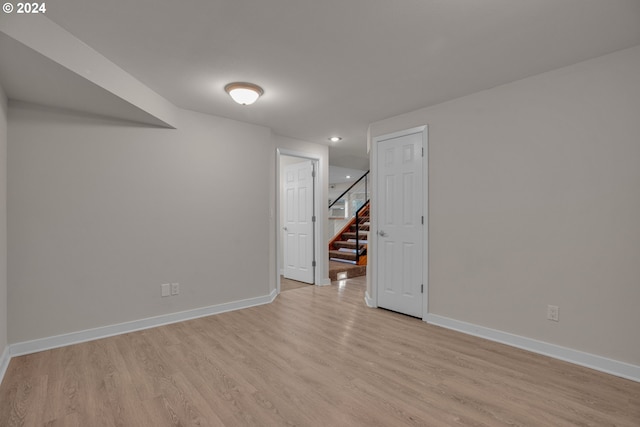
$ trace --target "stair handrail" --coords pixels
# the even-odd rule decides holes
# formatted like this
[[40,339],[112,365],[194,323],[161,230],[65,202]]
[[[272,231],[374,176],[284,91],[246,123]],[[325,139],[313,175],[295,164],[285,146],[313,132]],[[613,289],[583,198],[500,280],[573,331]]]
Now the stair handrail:
[[358,217],[361,210],[366,207],[369,203],[369,199],[367,199],[365,203],[357,210],[355,214],[356,236],[356,265],[359,265],[360,252],[359,237],[359,230],[360,226]]
[[[363,179],[368,175],[370,171],[368,170],[356,181],[346,190],[329,205],[329,209],[337,202],[340,200],[354,187]],[[367,181],[365,181],[365,196],[367,193]]]

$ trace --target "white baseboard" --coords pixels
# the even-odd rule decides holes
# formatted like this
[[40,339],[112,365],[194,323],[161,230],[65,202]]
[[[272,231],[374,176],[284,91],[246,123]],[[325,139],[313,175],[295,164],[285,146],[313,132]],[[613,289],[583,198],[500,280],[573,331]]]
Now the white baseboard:
[[365,303],[368,307],[372,308],[376,308],[377,307],[374,301],[370,296],[368,292],[369,291],[365,291],[365,298],[364,296]]
[[427,314],[424,320],[428,323],[505,344],[589,368],[638,382],[640,382],[640,366],[638,366],[596,355],[525,337],[441,316],[433,314]]
[[1,356],[0,357],[0,384],[1,384],[9,364],[11,358],[9,348],[9,346],[6,346]]
[[65,334],[12,344],[8,348],[10,356],[18,356],[89,341],[170,324],[193,319],[251,307],[271,303],[277,295],[275,288],[269,295],[210,306],[133,321]]
[[331,285],[331,282],[330,278],[327,277],[322,279],[317,284],[317,286],[324,286]]

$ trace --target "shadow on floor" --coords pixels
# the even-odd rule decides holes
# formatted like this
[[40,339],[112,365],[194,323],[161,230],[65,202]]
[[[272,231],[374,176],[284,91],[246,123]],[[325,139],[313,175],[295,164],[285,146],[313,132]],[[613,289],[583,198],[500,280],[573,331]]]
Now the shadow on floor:
[[280,291],[282,292],[311,286],[314,286],[309,284],[285,278],[282,276],[280,276],[281,284]]

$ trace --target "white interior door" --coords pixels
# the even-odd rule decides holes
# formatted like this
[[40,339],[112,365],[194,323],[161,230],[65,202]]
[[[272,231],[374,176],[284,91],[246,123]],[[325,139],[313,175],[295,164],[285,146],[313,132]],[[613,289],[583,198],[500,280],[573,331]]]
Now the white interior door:
[[313,249],[314,242],[313,233],[313,200],[314,196],[313,179],[313,164],[311,160],[298,163],[285,166],[284,171],[285,176],[284,185],[284,207],[285,211],[283,228],[284,234],[283,244],[284,262],[284,276],[290,279],[314,284]]
[[385,139],[377,139],[377,249],[376,264],[377,272],[378,306],[413,316],[422,317],[423,311],[423,199],[423,132],[418,132]]

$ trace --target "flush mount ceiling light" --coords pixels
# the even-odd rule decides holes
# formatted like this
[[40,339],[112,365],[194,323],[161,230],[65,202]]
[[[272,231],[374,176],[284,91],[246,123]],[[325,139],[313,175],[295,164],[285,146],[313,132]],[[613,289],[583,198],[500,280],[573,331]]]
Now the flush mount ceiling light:
[[337,136],[334,136],[329,138],[329,140],[332,142],[338,142],[342,140],[342,138]]
[[225,90],[231,97],[236,103],[243,105],[250,105],[254,103],[260,96],[264,94],[264,90],[259,86],[251,83],[243,82],[234,82],[226,85]]

